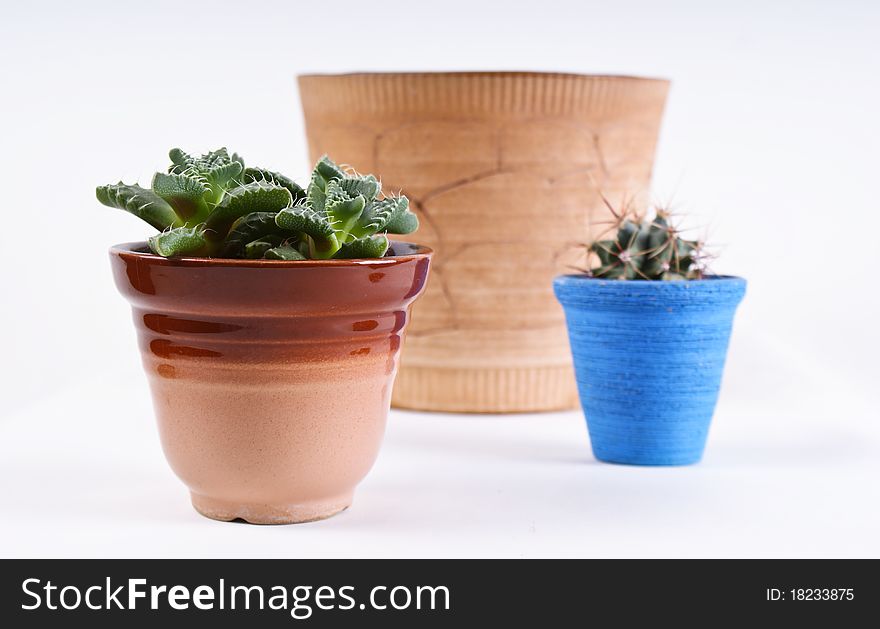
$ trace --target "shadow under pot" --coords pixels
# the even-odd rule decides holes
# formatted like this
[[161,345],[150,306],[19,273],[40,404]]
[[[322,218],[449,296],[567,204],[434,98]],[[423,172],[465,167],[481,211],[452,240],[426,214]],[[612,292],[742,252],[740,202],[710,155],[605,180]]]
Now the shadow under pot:
[[719,390],[735,311],[745,293],[746,281],[739,277],[711,276],[701,280],[673,281],[629,281],[596,279],[585,276],[567,275],[554,279],[555,294],[564,308],[580,398],[586,418],[594,457],[605,462],[640,465],[683,465],[698,462],[702,457]]
[[304,522],[328,517],[350,506],[355,487],[374,464],[383,436],[400,349],[411,305],[425,287],[431,255],[430,248],[394,242],[388,256],[379,259],[286,261],[159,257],[149,253],[143,242],[115,246],[109,251],[117,287],[131,304],[144,365],[151,388],[162,447],[174,472],[190,488],[193,507],[208,518],[226,521],[238,519],[260,524]]

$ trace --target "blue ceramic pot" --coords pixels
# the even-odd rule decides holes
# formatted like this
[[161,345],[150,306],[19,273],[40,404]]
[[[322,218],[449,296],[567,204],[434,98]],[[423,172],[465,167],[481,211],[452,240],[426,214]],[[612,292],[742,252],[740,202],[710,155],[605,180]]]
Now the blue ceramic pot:
[[584,276],[566,275],[554,279],[555,294],[564,307],[580,397],[595,457],[606,462],[643,465],[682,465],[700,461],[717,398],[735,311],[745,292],[746,282],[743,278],[719,276],[689,281],[628,281],[595,279]]

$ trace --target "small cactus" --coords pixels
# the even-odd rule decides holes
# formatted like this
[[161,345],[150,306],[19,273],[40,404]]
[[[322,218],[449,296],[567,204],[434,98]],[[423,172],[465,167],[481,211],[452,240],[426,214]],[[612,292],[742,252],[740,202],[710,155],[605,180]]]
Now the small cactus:
[[617,232],[613,238],[596,240],[589,245],[588,249],[598,260],[599,265],[589,270],[589,275],[596,278],[622,280],[687,280],[702,279],[704,271],[701,241],[683,239],[678,229],[671,224],[669,212],[657,209],[651,218],[628,209],[617,211],[606,200],[606,205],[615,217],[611,231]]
[[156,173],[150,189],[122,183],[97,187],[96,195],[101,204],[125,210],[144,220],[161,232],[147,239],[152,252],[163,257],[190,256],[282,260],[383,257],[390,243],[384,233],[407,234],[418,228],[418,218],[410,211],[407,197],[384,195],[377,177],[345,171],[325,156],[315,166],[306,190],[281,173],[246,166],[242,158],[222,148],[195,158],[176,147],[169,154],[172,164],[166,173]]

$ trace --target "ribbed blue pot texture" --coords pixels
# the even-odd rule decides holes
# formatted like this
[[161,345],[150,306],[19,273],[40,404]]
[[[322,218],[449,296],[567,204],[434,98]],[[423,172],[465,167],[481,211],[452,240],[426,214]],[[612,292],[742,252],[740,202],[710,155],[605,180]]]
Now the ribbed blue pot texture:
[[568,275],[555,278],[554,291],[565,312],[579,392],[595,457],[606,462],[641,465],[683,465],[701,460],[718,395],[735,311],[745,292],[746,280],[737,277],[717,276],[692,281],[630,281],[594,279],[584,276]]

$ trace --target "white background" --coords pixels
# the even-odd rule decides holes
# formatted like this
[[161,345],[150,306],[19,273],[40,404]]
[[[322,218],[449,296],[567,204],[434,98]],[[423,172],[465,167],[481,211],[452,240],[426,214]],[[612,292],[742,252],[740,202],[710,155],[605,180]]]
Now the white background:
[[[873,2],[590,2],[380,2],[26,2],[4,7],[0,27],[0,169],[3,173],[0,248],[2,361],[0,365],[0,556],[880,556],[880,413],[878,409],[878,213],[876,184],[880,158],[880,4]],[[581,413],[477,417],[392,412],[384,450],[348,512],[324,522],[288,527],[256,527],[212,522],[197,515],[161,456],[127,305],[113,288],[105,250],[112,243],[144,238],[149,229],[131,216],[98,205],[93,187],[120,179],[147,182],[173,145],[195,152],[226,144],[253,162],[294,175],[308,172],[295,75],[304,72],[471,69],[544,70],[659,76],[673,79],[653,180],[658,200],[674,199],[721,254],[714,270],[748,277],[750,289],[738,315],[723,391],[704,463],[690,468],[646,469],[599,464],[592,459]]]

